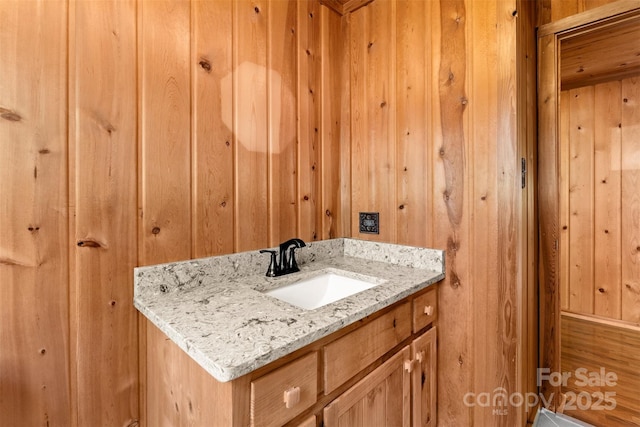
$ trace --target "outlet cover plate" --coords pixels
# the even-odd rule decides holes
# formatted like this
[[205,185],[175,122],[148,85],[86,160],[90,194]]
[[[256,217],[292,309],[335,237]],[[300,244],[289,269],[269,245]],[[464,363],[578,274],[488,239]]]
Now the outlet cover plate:
[[360,233],[373,234],[379,234],[379,212],[359,212],[359,229]]

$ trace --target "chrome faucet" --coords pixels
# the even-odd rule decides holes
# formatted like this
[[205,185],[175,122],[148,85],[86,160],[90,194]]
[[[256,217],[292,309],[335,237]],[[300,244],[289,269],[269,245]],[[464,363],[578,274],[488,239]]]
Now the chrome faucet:
[[260,250],[260,253],[270,253],[271,255],[270,263],[267,271],[266,276],[273,277],[284,275],[300,271],[295,258],[295,249],[307,246],[302,239],[294,238],[284,242],[279,245],[279,260],[276,259],[276,251],[266,249]]

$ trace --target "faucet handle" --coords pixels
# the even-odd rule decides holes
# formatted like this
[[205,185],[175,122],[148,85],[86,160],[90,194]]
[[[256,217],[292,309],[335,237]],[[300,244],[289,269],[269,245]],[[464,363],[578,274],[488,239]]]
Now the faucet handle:
[[276,259],[276,251],[274,250],[270,250],[264,249],[259,251],[261,253],[270,253],[270,263],[268,269],[266,273],[266,276],[271,277],[275,277],[278,273],[278,267]]
[[300,271],[295,258],[295,251],[296,247],[292,246],[289,251],[290,255],[289,256],[289,272],[296,272]]

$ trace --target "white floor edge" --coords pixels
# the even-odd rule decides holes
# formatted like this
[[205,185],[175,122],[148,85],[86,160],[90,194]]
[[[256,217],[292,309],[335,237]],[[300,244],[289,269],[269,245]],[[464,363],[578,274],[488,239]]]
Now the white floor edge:
[[561,427],[598,427],[563,414],[558,414],[543,408],[538,410],[532,427],[552,427],[556,426]]

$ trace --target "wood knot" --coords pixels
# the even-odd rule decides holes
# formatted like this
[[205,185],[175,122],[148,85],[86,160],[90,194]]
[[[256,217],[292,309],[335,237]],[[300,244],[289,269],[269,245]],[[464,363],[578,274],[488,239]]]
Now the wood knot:
[[309,196],[308,195],[304,195],[303,200],[308,201],[309,200]]
[[38,150],[39,154],[49,154],[50,152],[50,150],[46,148],[42,148],[44,149]]
[[8,121],[14,122],[18,122],[22,120],[22,118],[17,112],[4,108],[0,107],[0,117]]
[[41,348],[39,351],[39,352],[41,355],[45,355],[46,354],[46,350],[45,348]]
[[116,305],[116,301],[115,300],[111,300],[109,303],[109,305],[113,307],[114,306]]
[[227,205],[226,201],[222,201],[219,205],[219,206],[224,208],[225,206],[226,208],[226,203]]
[[605,289],[601,287],[597,290],[601,293],[605,293]]
[[200,67],[208,73],[210,73],[212,69],[212,67],[211,63],[207,60],[203,58],[199,61],[199,63]]
[[382,101],[384,102],[381,102],[380,107],[383,108],[387,105],[386,101]]
[[260,12],[260,10],[258,6],[255,6],[254,8],[254,12],[257,14],[261,13]]
[[83,239],[85,240],[80,240],[77,242],[77,246],[80,247],[85,247],[96,248],[103,247],[103,245],[99,242],[94,239]]
[[153,227],[151,231],[152,233],[152,234],[156,235],[160,233],[161,229],[160,228],[156,226],[157,227]]
[[331,212],[328,208],[325,212],[325,215],[329,217],[331,216]]
[[403,205],[402,203],[399,207],[400,210],[403,210],[405,207],[404,203]]

